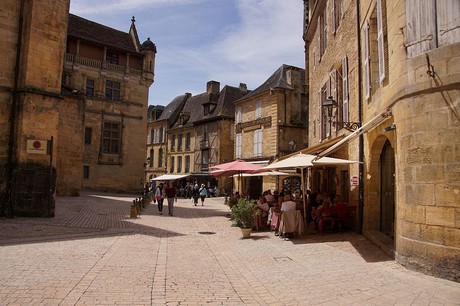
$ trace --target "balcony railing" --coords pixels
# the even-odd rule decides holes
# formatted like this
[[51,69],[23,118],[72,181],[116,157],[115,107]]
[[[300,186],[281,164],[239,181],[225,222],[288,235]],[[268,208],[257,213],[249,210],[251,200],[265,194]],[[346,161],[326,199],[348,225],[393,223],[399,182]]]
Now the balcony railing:
[[128,74],[134,76],[140,77],[142,75],[142,71],[140,70],[129,67],[129,69],[125,66],[107,63],[103,66],[103,61],[96,60],[70,54],[66,53],[65,56],[65,62],[75,64],[101,69],[105,68],[107,71],[111,71],[117,73],[124,74]]

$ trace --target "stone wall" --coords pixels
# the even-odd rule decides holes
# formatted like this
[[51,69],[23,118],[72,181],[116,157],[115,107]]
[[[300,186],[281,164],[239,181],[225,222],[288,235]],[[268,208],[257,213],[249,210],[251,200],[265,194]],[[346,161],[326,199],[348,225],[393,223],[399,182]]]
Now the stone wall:
[[[430,274],[458,281],[460,280],[460,205],[460,119],[459,115],[460,87],[460,43],[440,47],[414,57],[408,58],[404,44],[407,38],[405,29],[406,23],[405,8],[405,1],[390,2],[386,1],[388,36],[388,75],[382,84],[374,92],[369,102],[364,104],[364,117],[370,118],[380,111],[388,107],[392,108],[393,117],[383,122],[366,135],[365,156],[369,156],[366,166],[366,176],[371,179],[366,181],[366,214],[364,226],[365,233],[374,230],[378,230],[380,201],[379,160],[383,143],[389,140],[395,152],[395,180],[396,188],[395,205],[395,257],[398,262],[408,267]],[[427,74],[427,56],[435,72],[434,78]],[[394,131],[385,132],[384,129],[393,123],[397,126]]]

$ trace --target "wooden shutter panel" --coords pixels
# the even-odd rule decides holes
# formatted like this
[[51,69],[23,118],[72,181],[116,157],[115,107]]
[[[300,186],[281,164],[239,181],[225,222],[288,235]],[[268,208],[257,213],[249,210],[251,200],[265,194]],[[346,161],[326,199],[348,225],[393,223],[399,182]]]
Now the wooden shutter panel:
[[406,44],[408,57],[412,57],[423,53],[432,49],[436,48],[436,4],[436,0],[420,0],[416,1],[406,1],[406,18],[407,40]]
[[343,114],[343,121],[345,122],[349,122],[349,103],[348,82],[348,67],[347,56],[345,56],[342,60],[342,80],[343,106],[342,110]]
[[370,97],[370,64],[369,43],[369,23],[368,20],[364,26],[364,79],[364,88],[365,98],[367,101]]
[[[331,96],[331,75],[329,75],[329,77],[327,80],[326,84],[326,88],[325,99],[326,99]],[[330,135],[330,126],[329,122],[326,121],[324,124],[325,126],[325,138],[329,137]]]
[[379,81],[381,85],[382,83],[385,78],[386,73],[385,72],[385,61],[384,38],[384,32],[383,25],[384,21],[383,19],[382,0],[377,0],[377,29],[378,33],[377,34],[378,52],[379,74]]
[[322,18],[321,14],[318,18],[318,25],[317,29],[318,37],[318,43],[319,57],[319,61],[321,61],[322,53],[323,55],[322,48],[322,27],[321,29],[322,22]]
[[436,2],[437,22],[437,34],[439,47],[451,44],[460,42],[460,1],[456,0],[442,0]]
[[336,1],[338,0],[333,0],[331,4],[331,25],[332,33],[335,34],[336,32],[336,18],[335,14],[336,8]]
[[323,118],[322,105],[322,92],[321,88],[318,92],[318,107],[319,111],[318,122],[318,130],[319,140],[321,141],[323,138],[323,131],[322,124]]

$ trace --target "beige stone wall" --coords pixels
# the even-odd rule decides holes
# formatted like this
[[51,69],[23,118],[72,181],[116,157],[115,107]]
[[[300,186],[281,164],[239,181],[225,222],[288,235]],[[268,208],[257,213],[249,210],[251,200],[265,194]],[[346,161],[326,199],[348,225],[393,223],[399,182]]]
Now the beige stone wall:
[[[371,178],[366,182],[366,214],[364,226],[365,231],[371,231],[378,226],[380,196],[379,191],[378,168],[379,155],[384,142],[388,139],[395,151],[396,208],[395,215],[395,249],[397,262],[427,273],[459,281],[460,271],[458,264],[460,260],[460,192],[459,158],[460,152],[460,119],[458,115],[460,89],[460,43],[434,49],[413,58],[408,58],[404,46],[406,21],[404,0],[389,4],[387,0],[389,72],[386,79],[374,92],[369,102],[364,104],[364,117],[370,118],[386,107],[392,107],[393,118],[387,120],[366,134],[365,155],[369,157],[365,168],[366,175]],[[427,54],[436,74],[434,79],[427,74]],[[397,130],[385,133],[383,129],[394,122]]]
[[[358,89],[359,83],[358,48],[356,27],[357,17],[356,4],[355,0],[350,1],[342,1],[342,5],[343,17],[334,35],[331,30],[331,1],[327,1],[327,5],[325,9],[328,15],[328,27],[327,46],[323,55],[320,57],[318,42],[319,26],[311,26],[316,30],[309,33],[309,47],[308,51],[309,77],[309,128],[308,143],[309,147],[317,145],[332,138],[342,135],[347,136],[351,131],[338,127],[332,126],[330,136],[327,138],[320,139],[320,131],[319,118],[321,113],[319,97],[318,93],[326,84],[333,69],[338,69],[340,78],[342,73],[341,69],[342,65],[342,59],[347,56],[348,72],[349,112],[349,122],[359,122],[359,93]],[[356,139],[347,144],[335,153],[333,157],[355,160],[359,160],[359,141]],[[338,181],[336,185],[337,190],[330,190],[329,192],[341,193],[339,188],[342,183],[347,184],[349,190],[348,199],[343,199],[351,205],[358,205],[359,195],[357,186],[350,186],[350,182],[342,182]],[[339,175],[341,170],[349,170],[349,177],[359,176],[359,167],[356,163],[355,165],[336,167],[336,174]],[[316,189],[321,188],[310,182],[309,188]],[[335,111],[334,116],[339,116]]]
[[62,196],[79,196],[81,187],[83,174],[83,163],[82,159],[83,155],[84,119],[84,101],[81,99],[69,98],[67,97],[59,102],[59,117],[58,136],[59,142],[57,143],[56,152],[57,156],[56,161],[56,169],[58,174],[57,179],[57,195]]

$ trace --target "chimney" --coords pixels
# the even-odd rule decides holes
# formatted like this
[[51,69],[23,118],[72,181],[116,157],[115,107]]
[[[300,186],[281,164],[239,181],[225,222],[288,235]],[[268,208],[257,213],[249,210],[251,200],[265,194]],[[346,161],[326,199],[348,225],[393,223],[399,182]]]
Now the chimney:
[[239,90],[244,93],[247,93],[247,85],[244,83],[240,83],[239,86]]
[[218,94],[220,91],[220,83],[216,81],[211,81],[207,82],[207,93],[213,93]]

